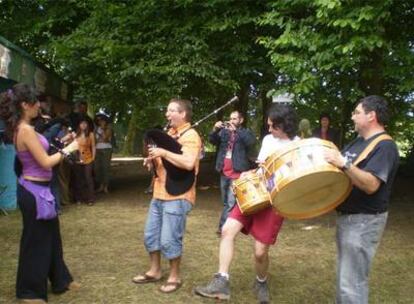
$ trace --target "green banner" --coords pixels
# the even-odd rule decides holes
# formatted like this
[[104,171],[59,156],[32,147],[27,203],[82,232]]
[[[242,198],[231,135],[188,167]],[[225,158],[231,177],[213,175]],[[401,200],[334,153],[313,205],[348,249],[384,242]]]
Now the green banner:
[[49,96],[53,96],[64,101],[68,101],[69,97],[69,88],[67,83],[55,73],[36,61],[29,54],[6,39],[0,36],[0,77],[17,82],[21,82],[34,85],[39,92]]

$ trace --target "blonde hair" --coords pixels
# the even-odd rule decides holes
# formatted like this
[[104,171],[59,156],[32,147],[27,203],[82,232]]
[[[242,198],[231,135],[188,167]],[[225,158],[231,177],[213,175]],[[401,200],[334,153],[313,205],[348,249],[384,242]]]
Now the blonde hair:
[[299,123],[298,130],[299,128],[299,134],[301,138],[307,138],[312,136],[311,128],[309,120],[304,118]]

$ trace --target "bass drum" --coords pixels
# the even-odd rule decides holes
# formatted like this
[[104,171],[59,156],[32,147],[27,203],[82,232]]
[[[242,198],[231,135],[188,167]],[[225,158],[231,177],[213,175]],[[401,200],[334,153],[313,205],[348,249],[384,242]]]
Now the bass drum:
[[333,149],[338,150],[336,146],[331,142],[315,138],[311,138],[293,142],[268,157],[262,166],[267,183],[267,187],[271,194],[273,206],[283,217],[294,219],[303,219],[312,218],[328,212],[343,202],[350,192],[352,187],[351,182],[347,175],[341,170],[325,161],[323,154],[325,150]]

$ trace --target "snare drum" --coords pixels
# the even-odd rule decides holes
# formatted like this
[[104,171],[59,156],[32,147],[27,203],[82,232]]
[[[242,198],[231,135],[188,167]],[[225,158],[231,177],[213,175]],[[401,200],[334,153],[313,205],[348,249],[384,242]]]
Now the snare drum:
[[347,175],[341,170],[325,161],[324,156],[324,150],[337,148],[333,143],[323,140],[315,138],[310,138],[292,142],[268,157],[262,167],[263,167],[268,189],[271,193],[273,207],[284,217],[295,219],[303,219],[315,217],[331,210],[345,200],[351,190],[351,182]]
[[232,184],[233,192],[235,195],[237,203],[241,211],[244,215],[248,215],[253,214],[267,207],[271,206],[271,198],[269,193],[267,190],[265,180],[263,175],[256,172],[248,172],[241,178],[234,180]]

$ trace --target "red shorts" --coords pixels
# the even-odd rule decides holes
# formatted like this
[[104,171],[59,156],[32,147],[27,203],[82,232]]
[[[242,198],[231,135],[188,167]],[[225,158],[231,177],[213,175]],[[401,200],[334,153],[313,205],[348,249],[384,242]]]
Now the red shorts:
[[251,215],[243,215],[237,203],[235,205],[229,214],[228,217],[235,219],[243,225],[242,231],[245,235],[250,234],[258,241],[264,244],[268,245],[275,244],[278,234],[283,222],[284,218],[274,211],[272,207],[269,207]]

